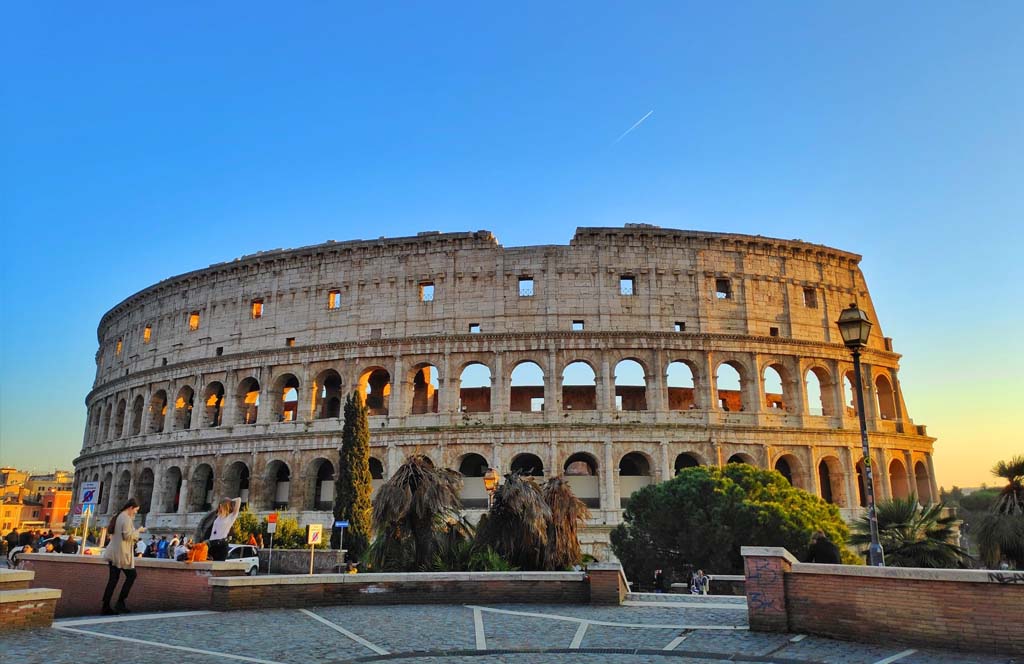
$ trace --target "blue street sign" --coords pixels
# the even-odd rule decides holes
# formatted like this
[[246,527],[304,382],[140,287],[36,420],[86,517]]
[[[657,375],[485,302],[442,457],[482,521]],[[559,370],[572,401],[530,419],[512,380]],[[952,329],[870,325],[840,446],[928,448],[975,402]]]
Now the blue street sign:
[[334,527],[337,528],[345,528],[349,527],[349,521],[345,520],[334,521]]

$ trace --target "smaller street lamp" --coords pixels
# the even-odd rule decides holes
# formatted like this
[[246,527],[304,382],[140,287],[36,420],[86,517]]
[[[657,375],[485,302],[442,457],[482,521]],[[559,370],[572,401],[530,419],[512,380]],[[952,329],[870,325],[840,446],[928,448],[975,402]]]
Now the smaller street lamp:
[[852,351],[854,367],[855,395],[861,435],[866,499],[871,539],[869,550],[869,565],[884,567],[884,553],[879,540],[873,481],[873,475],[866,424],[861,371],[860,352],[867,345],[872,323],[867,317],[864,311],[860,310],[854,302],[842,312],[837,323],[845,345]]
[[495,492],[499,484],[500,475],[496,469],[489,467],[483,477],[484,487],[488,494],[488,510],[490,510],[494,492]]

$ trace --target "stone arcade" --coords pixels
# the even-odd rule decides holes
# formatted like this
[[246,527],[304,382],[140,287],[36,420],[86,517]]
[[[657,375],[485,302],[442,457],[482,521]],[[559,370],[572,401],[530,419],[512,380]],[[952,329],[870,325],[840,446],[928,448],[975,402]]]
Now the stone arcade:
[[241,495],[255,512],[285,511],[305,522],[329,522],[341,427],[340,404],[351,389],[364,391],[371,413],[374,482],[380,483],[412,452],[467,475],[463,502],[470,511],[487,505],[481,477],[488,466],[543,476],[565,473],[594,514],[584,537],[585,548],[599,557],[630,493],[690,465],[744,462],[780,470],[791,482],[837,504],[847,518],[856,517],[864,504],[857,419],[851,396],[852,363],[833,321],[854,301],[876,322],[864,360],[867,416],[880,499],[917,493],[925,502],[937,496],[930,438],[907,414],[891,339],[883,337],[856,254],[808,243],[753,236],[674,230],[630,223],[624,228],[579,228],[570,244],[503,248],[489,231],[341,242],[263,252],[167,279],[127,298],[101,318],[95,386],[86,399],[88,419],[75,479],[102,481],[101,516],[136,495],[147,527],[158,532],[190,528],[218,497]]

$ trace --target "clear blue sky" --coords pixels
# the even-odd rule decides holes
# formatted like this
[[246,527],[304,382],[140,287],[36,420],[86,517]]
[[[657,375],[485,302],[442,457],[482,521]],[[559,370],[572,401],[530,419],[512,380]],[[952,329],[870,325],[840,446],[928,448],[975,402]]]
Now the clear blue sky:
[[[1022,244],[1024,149],[1024,2],[828,3],[595,3],[418,3],[377,10],[343,3],[175,3],[168,5],[55,3],[9,4],[0,38],[4,74],[0,79],[0,217],[3,221],[0,462],[38,468],[69,465],[80,446],[100,315],[127,295],[168,276],[263,249],[431,230],[493,230],[505,245],[568,242],[576,225],[620,225],[627,222],[798,238],[859,252],[885,331],[905,355],[901,374],[912,417],[935,435],[939,483],[978,484],[994,461],[1024,449],[1011,417],[1021,412]],[[648,119],[618,142],[618,137],[651,110]]]

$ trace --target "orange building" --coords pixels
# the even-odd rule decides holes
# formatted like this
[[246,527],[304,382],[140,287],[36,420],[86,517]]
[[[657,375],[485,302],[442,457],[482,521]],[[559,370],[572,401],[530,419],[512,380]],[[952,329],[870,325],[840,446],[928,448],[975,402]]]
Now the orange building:
[[48,490],[42,496],[42,506],[40,514],[46,528],[51,528],[57,531],[62,531],[66,517],[71,508],[72,491],[68,490]]

